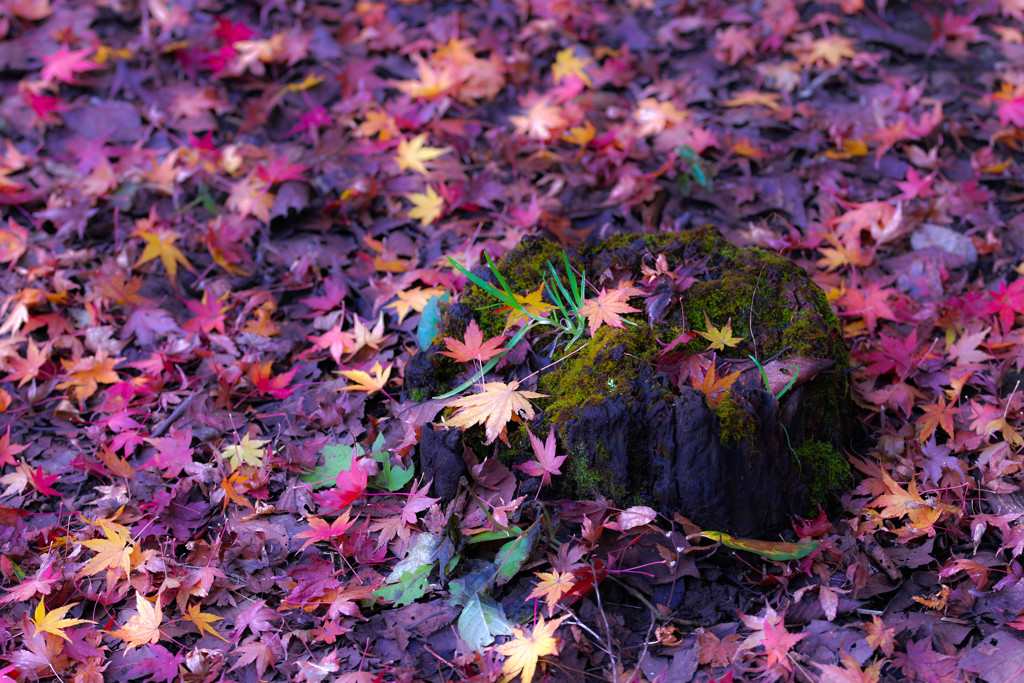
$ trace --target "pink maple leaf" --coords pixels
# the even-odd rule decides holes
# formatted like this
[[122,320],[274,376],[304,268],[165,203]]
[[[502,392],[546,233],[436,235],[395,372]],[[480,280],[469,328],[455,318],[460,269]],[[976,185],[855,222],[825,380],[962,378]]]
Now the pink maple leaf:
[[41,59],[44,65],[40,73],[40,78],[48,84],[57,81],[70,84],[75,83],[75,74],[99,68],[98,64],[88,59],[88,55],[92,54],[93,50],[89,47],[78,50],[70,50],[67,44],[63,43],[58,51]]
[[192,437],[191,428],[187,428],[183,431],[172,427],[166,437],[145,439],[158,450],[151,459],[138,468],[141,469],[155,467],[161,469],[165,478],[173,478],[179,475],[185,467],[193,464],[191,443]]
[[425,493],[429,488],[430,484],[429,482],[418,490],[415,483],[413,485],[402,511],[401,518],[407,524],[411,525],[417,523],[417,514],[422,511],[429,509],[431,505],[438,501],[438,498],[430,498]]
[[567,456],[557,456],[554,430],[553,425],[544,443],[527,428],[531,444],[536,460],[531,460],[516,466],[531,476],[541,476],[541,487],[551,485],[551,475],[560,475],[560,466]]

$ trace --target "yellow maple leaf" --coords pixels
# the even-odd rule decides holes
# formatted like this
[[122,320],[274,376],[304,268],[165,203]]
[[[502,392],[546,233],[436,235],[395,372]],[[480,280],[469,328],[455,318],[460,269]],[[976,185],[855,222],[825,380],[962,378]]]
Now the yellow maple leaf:
[[227,640],[218,633],[210,624],[223,619],[223,617],[201,612],[201,605],[197,603],[189,606],[183,616],[184,620],[192,623],[199,629],[201,636],[208,633],[227,643]]
[[72,640],[64,633],[62,629],[85,623],[97,623],[91,620],[81,619],[68,619],[64,618],[68,611],[79,603],[72,603],[47,612],[41,597],[38,605],[31,620],[35,628],[36,637],[41,631],[56,635],[69,642]]
[[348,370],[340,371],[338,373],[357,384],[343,387],[341,391],[365,391],[369,395],[382,390],[389,380],[393,365],[389,364],[386,368],[382,367],[381,363],[377,362],[370,368],[370,373],[360,370]]
[[575,77],[588,87],[592,85],[592,82],[585,70],[586,66],[590,63],[591,59],[581,59],[576,56],[573,49],[568,48],[559,51],[556,56],[556,60],[552,67],[552,74],[555,82],[559,83],[566,78]]
[[435,296],[442,296],[447,290],[441,287],[434,287],[428,288],[417,287],[404,291],[400,291],[395,294],[398,300],[385,306],[385,308],[393,308],[397,311],[399,325],[410,311],[422,312],[425,307],[431,298]]
[[127,578],[131,570],[131,557],[134,547],[128,529],[121,525],[111,522],[104,522],[100,525],[106,537],[102,539],[97,538],[78,542],[97,553],[77,574],[79,578],[93,575],[103,570],[122,569]]
[[571,589],[575,583],[575,579],[571,572],[555,572],[540,572],[535,574],[541,580],[534,589],[527,597],[528,600],[543,597],[548,607],[549,618],[556,604],[561,597]]
[[544,286],[542,282],[538,289],[525,295],[513,294],[514,298],[522,305],[524,311],[502,307],[498,309],[498,312],[510,311],[504,329],[505,332],[519,323],[528,321],[531,314],[540,317],[545,317],[549,311],[555,308],[552,304],[548,304],[542,300]]
[[808,52],[799,60],[804,65],[836,67],[845,59],[853,59],[857,53],[851,40],[838,34],[833,35],[815,40],[810,44]]
[[711,324],[706,312],[704,313],[706,328],[707,332],[696,332],[710,342],[708,348],[721,351],[728,347],[735,347],[739,342],[743,341],[744,337],[732,337],[731,317],[725,325],[720,328],[716,328]]
[[162,613],[159,603],[161,595],[157,595],[155,604],[150,603],[142,594],[137,591],[136,596],[137,614],[133,615],[120,629],[106,632],[127,642],[126,653],[135,647],[140,647],[145,644],[155,644],[160,640],[161,634],[159,627],[162,621]]
[[499,653],[507,657],[502,668],[502,673],[513,677],[520,673],[522,683],[531,683],[539,658],[546,655],[557,654],[560,647],[560,638],[553,635],[568,615],[546,622],[542,616],[529,634],[523,629],[513,627],[513,639],[497,647]]
[[532,419],[535,415],[533,407],[527,399],[545,397],[546,395],[531,391],[518,391],[519,382],[515,381],[509,384],[501,382],[490,382],[482,384],[482,392],[457,398],[445,405],[459,409],[446,421],[445,426],[465,429],[477,424],[484,424],[487,439],[485,443],[490,444],[502,433],[506,425],[514,416]]
[[424,146],[428,134],[423,133],[410,140],[403,140],[398,144],[396,161],[400,170],[411,169],[424,175],[430,174],[424,163],[440,157],[450,152],[450,148],[440,148]]
[[444,206],[444,199],[438,195],[432,186],[428,186],[425,193],[410,193],[405,196],[413,204],[413,208],[408,211],[408,217],[412,219],[419,220],[423,226],[428,226],[436,222],[442,214]]
[[197,272],[181,251],[175,244],[181,234],[169,228],[152,228],[146,227],[134,231],[132,235],[143,239],[145,243],[144,249],[135,265],[137,267],[157,258],[161,260],[171,280],[176,277],[178,265],[180,264],[191,272]]
[[594,138],[596,134],[596,129],[590,121],[584,120],[582,125],[569,128],[567,132],[561,136],[562,140],[579,146],[582,148],[587,146]]
[[230,470],[235,471],[241,464],[247,464],[257,468],[261,467],[268,440],[255,439],[246,434],[239,443],[228,445],[221,453],[221,457],[227,459]]

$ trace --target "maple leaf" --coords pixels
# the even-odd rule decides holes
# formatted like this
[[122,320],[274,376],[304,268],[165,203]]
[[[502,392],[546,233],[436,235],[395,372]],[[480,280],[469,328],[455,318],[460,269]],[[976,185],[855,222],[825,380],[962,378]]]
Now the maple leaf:
[[339,323],[321,335],[308,335],[307,340],[314,342],[315,348],[328,350],[331,357],[336,363],[340,365],[342,356],[353,349],[354,343],[354,336],[350,333],[341,331],[341,324]]
[[828,68],[836,67],[845,59],[853,59],[857,54],[852,42],[849,38],[836,34],[812,41],[807,51],[800,60],[803,64],[813,66],[824,66]]
[[51,349],[50,342],[46,342],[41,348],[36,346],[33,340],[29,339],[27,345],[25,359],[15,356],[7,358],[7,366],[10,371],[8,375],[3,377],[2,381],[18,381],[19,388],[36,378],[44,365],[49,361]]
[[295,535],[296,539],[305,538],[309,539],[300,549],[300,551],[317,542],[343,537],[350,527],[355,523],[356,519],[349,520],[349,509],[337,518],[331,524],[318,517],[307,517],[310,529]]
[[163,478],[173,478],[179,475],[187,467],[193,464],[191,443],[192,437],[191,427],[181,430],[171,426],[168,436],[164,437],[144,439],[158,451],[153,457],[138,469],[156,467],[163,470]]
[[28,232],[11,218],[8,218],[8,228],[0,229],[0,264],[7,263],[15,264],[26,252],[28,244]]
[[413,204],[413,208],[408,211],[407,216],[411,219],[419,220],[424,227],[430,226],[438,220],[443,213],[445,201],[440,197],[432,186],[428,186],[425,193],[410,193],[405,197]]
[[711,364],[706,370],[698,383],[695,377],[691,377],[692,387],[704,394],[710,407],[715,408],[739,377],[742,371],[737,371],[722,377],[717,376],[716,360],[712,360]]
[[31,621],[35,627],[35,635],[39,635],[40,631],[56,635],[69,642],[72,640],[64,633],[62,629],[86,623],[95,624],[95,621],[83,619],[73,619],[64,618],[68,611],[79,603],[72,603],[47,612],[43,601],[41,598]]
[[394,308],[398,313],[398,321],[400,325],[406,316],[411,311],[415,311],[421,313],[432,298],[436,296],[440,297],[448,291],[441,287],[434,287],[428,288],[416,287],[411,289],[397,292],[396,294],[398,301],[389,304],[384,308]]
[[142,238],[146,243],[143,251],[135,265],[136,268],[159,257],[171,280],[175,280],[179,264],[195,274],[195,269],[181,251],[174,245],[181,234],[169,228],[157,228],[143,227],[134,231],[131,235]]
[[11,443],[11,424],[8,424],[6,432],[0,439],[0,466],[5,464],[16,465],[17,463],[14,456],[19,454],[29,447],[25,445]]
[[383,390],[390,377],[393,366],[389,364],[385,369],[379,362],[375,362],[368,373],[362,370],[347,370],[339,371],[339,374],[356,383],[355,385],[349,385],[341,388],[340,391],[365,391],[369,395]]
[[705,338],[710,342],[707,350],[714,350],[723,351],[727,347],[735,347],[739,342],[743,341],[744,337],[732,337],[732,333],[731,318],[722,328],[717,328],[711,324],[706,311],[704,313],[706,329],[708,331],[702,332],[698,331],[697,334]]
[[58,51],[42,58],[44,66],[40,72],[40,79],[48,85],[56,81],[71,84],[75,83],[75,74],[100,68],[98,64],[89,60],[88,56],[94,52],[91,48],[83,48],[79,50],[70,50],[67,43],[62,43]]
[[507,658],[502,667],[502,672],[511,677],[521,675],[522,683],[531,683],[539,658],[546,655],[558,654],[561,640],[553,634],[568,615],[556,619],[546,622],[543,617],[539,618],[536,625],[528,634],[524,628],[512,627],[513,639],[497,647],[498,652]]
[[527,426],[527,431],[535,459],[516,466],[531,476],[541,476],[541,488],[551,484],[551,475],[561,475],[560,466],[568,455],[556,456],[556,445],[553,424],[548,436],[544,442],[534,435]]
[[954,438],[954,431],[953,418],[965,410],[961,408],[955,408],[952,403],[947,405],[944,396],[940,396],[937,403],[921,407],[925,414],[916,421],[923,427],[917,437],[922,442],[926,442],[934,432],[936,428],[941,426],[944,431],[949,435],[950,439]]
[[526,599],[532,599],[543,598],[547,604],[550,619],[556,604],[575,584],[575,578],[571,572],[555,572],[541,572],[535,574],[541,580]]
[[982,311],[985,315],[996,313],[1004,333],[1008,333],[1014,324],[1015,314],[1024,313],[1024,278],[1019,278],[1009,285],[1002,281],[998,282],[998,290],[990,293],[991,299]]
[[160,639],[162,634],[159,629],[163,617],[160,605],[160,594],[156,595],[156,603],[150,603],[142,594],[137,591],[136,596],[137,613],[131,616],[127,622],[120,628],[114,631],[108,631],[109,634],[122,639],[128,644],[125,652],[129,652],[136,647],[140,647],[145,644],[156,644]]
[[537,289],[525,295],[514,294],[514,299],[522,306],[523,311],[504,306],[497,309],[497,314],[510,310],[504,329],[505,333],[514,326],[522,322],[528,322],[531,315],[538,317],[546,317],[549,311],[553,310],[555,306],[542,301],[544,284],[542,283]]
[[223,503],[223,509],[225,512],[228,505],[232,501],[241,506],[248,509],[253,510],[253,505],[245,498],[243,493],[238,490],[237,485],[241,484],[251,479],[251,476],[243,475],[241,471],[233,471],[229,477],[222,478],[221,487],[224,494]]
[[110,522],[105,522],[101,526],[106,538],[102,539],[89,539],[78,543],[96,552],[95,556],[79,570],[76,576],[81,577],[90,576],[104,570],[121,569],[126,577],[131,573],[131,555],[135,548],[128,529],[121,525]]
[[534,409],[527,399],[547,396],[531,391],[518,391],[519,381],[514,381],[510,384],[499,382],[490,382],[482,384],[482,392],[457,398],[445,405],[459,409],[446,421],[445,426],[466,429],[477,424],[484,424],[487,439],[485,443],[490,444],[501,434],[509,421],[515,416],[521,416],[528,420],[534,417]]
[[122,362],[123,358],[109,358],[102,349],[96,356],[74,360],[61,359],[61,363],[69,373],[68,378],[56,385],[56,389],[72,388],[80,406],[84,406],[84,401],[97,391],[99,384],[112,384],[121,380],[113,367]]
[[764,636],[760,643],[765,649],[767,655],[766,668],[770,668],[777,663],[782,665],[787,671],[792,671],[788,656],[789,651],[796,643],[810,635],[806,633],[794,634],[789,632],[781,621],[777,626],[766,620],[764,624]]
[[485,342],[481,331],[475,319],[472,319],[466,329],[463,343],[451,337],[444,337],[445,346],[449,350],[438,352],[459,362],[466,363],[476,361],[484,363],[508,349],[500,346],[504,340],[504,336],[500,335],[493,337]]
[[430,508],[440,498],[432,498],[423,493],[429,489],[430,482],[424,485],[418,490],[415,481],[402,509],[401,518],[405,524],[412,525],[416,523],[418,513]]
[[410,140],[403,140],[398,144],[396,161],[400,171],[411,169],[423,175],[430,175],[424,163],[440,157],[450,152],[450,148],[439,148],[424,146],[428,134],[423,133]]
[[415,54],[411,57],[416,64],[418,79],[392,82],[397,89],[413,98],[421,98],[428,101],[441,97],[447,94],[456,86],[457,82],[454,69],[449,66],[436,70],[420,55]]
[[625,326],[620,315],[632,312],[639,312],[639,310],[629,306],[627,302],[631,292],[636,291],[630,287],[608,290],[602,288],[596,299],[584,299],[577,312],[587,317],[588,321],[588,328],[592,337],[601,325],[606,324],[623,330]]
[[225,638],[221,636],[211,624],[223,619],[223,617],[201,612],[201,606],[198,602],[189,606],[182,616],[184,620],[194,624],[199,630],[201,637],[207,633],[216,637],[225,642],[229,642]]
[[221,457],[228,460],[229,469],[233,471],[243,464],[251,465],[256,468],[261,467],[269,440],[253,439],[247,433],[239,443],[227,445],[220,453]]
[[339,471],[335,478],[336,488],[314,494],[314,499],[321,505],[331,510],[340,510],[346,507],[359,498],[365,490],[368,482],[368,474],[366,468],[357,461],[353,460],[349,469]]
[[276,376],[272,376],[272,360],[250,366],[249,378],[254,387],[262,394],[269,395],[277,399],[285,399],[295,391],[286,387],[297,371],[297,367]]
[[574,78],[578,80],[588,87],[593,84],[585,69],[591,60],[589,59],[579,59],[572,48],[568,48],[559,51],[556,55],[556,59],[552,67],[552,75],[555,82],[558,83],[567,78]]
[[523,99],[523,105],[527,107],[526,102],[533,100],[528,106],[526,114],[510,116],[509,120],[515,128],[517,134],[526,136],[534,140],[543,141],[551,140],[556,133],[565,129],[569,123],[561,107],[550,103],[550,97],[538,97],[534,96]]

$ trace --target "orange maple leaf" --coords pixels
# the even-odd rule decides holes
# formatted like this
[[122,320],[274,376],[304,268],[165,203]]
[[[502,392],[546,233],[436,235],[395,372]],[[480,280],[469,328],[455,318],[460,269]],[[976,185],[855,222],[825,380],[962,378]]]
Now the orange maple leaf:
[[159,629],[163,617],[160,605],[160,595],[156,595],[155,604],[150,602],[142,594],[137,591],[136,596],[137,613],[131,616],[127,622],[120,628],[114,631],[106,632],[125,641],[127,645],[125,652],[130,652],[131,649],[147,644],[155,644],[161,639],[161,633]]
[[43,601],[41,598],[31,621],[35,627],[35,636],[42,632],[52,633],[71,643],[70,638],[64,633],[62,629],[85,623],[97,623],[91,620],[81,619],[68,619],[64,618],[68,611],[79,603],[72,603],[47,612]]
[[955,408],[952,403],[946,404],[944,396],[940,396],[937,403],[921,407],[925,414],[916,421],[922,428],[918,436],[920,442],[926,442],[932,435],[938,426],[949,435],[950,439],[954,439],[954,429],[953,418],[965,409]]
[[568,616],[564,616],[546,623],[542,616],[529,634],[525,629],[513,627],[513,639],[497,647],[499,653],[507,657],[501,672],[511,677],[521,675],[522,683],[531,683],[539,658],[546,655],[559,653],[561,639],[554,635],[555,631]]
[[716,369],[716,361],[713,360],[698,384],[696,378],[691,377],[691,383],[693,387],[704,394],[710,407],[715,408],[742,373],[737,371],[723,377],[718,377]]
[[429,101],[447,94],[457,85],[454,69],[450,66],[446,66],[436,71],[421,55],[414,54],[411,59],[416,63],[418,79],[398,81],[392,83],[400,91],[413,98],[421,98]]
[[541,572],[535,574],[541,580],[534,589],[527,597],[528,600],[543,597],[548,607],[549,618],[556,604],[560,598],[571,589],[575,583],[575,578],[571,572],[555,572]]
[[104,351],[100,351],[95,356],[71,360],[61,359],[61,363],[69,373],[68,378],[57,385],[57,389],[73,388],[73,392],[81,405],[98,390],[98,384],[112,384],[118,382],[120,378],[113,368],[124,359],[107,357]]
[[518,391],[519,381],[514,381],[510,384],[499,382],[483,383],[481,392],[456,399],[445,405],[459,409],[446,421],[445,426],[465,429],[477,424],[484,424],[487,439],[485,443],[490,444],[503,432],[506,425],[515,416],[521,416],[531,420],[535,415],[533,407],[527,399],[545,397],[546,395],[531,391]]
[[603,287],[596,299],[585,299],[577,311],[588,318],[588,328],[592,337],[601,325],[607,324],[613,327],[623,329],[625,326],[620,316],[625,313],[638,312],[638,310],[630,306],[627,302],[631,292],[636,291],[631,287],[626,287],[606,291]]

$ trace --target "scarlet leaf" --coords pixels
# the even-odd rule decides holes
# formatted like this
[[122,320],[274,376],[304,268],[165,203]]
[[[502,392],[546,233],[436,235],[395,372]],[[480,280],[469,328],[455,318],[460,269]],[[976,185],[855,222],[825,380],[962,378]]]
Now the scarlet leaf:
[[462,363],[477,361],[484,363],[507,349],[500,346],[504,341],[504,336],[496,336],[484,342],[482,333],[474,318],[468,325],[462,342],[450,337],[444,337],[445,346],[449,349],[440,353]]

